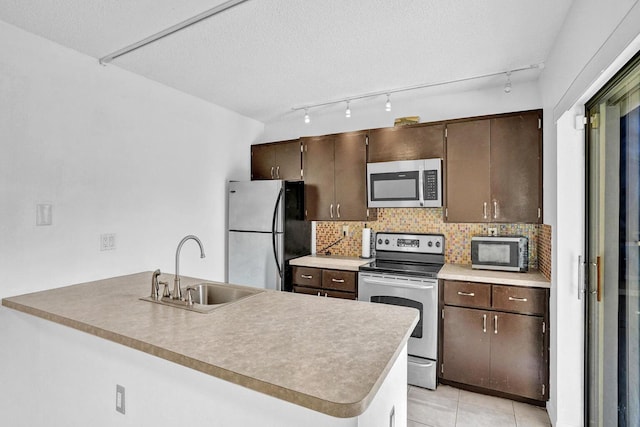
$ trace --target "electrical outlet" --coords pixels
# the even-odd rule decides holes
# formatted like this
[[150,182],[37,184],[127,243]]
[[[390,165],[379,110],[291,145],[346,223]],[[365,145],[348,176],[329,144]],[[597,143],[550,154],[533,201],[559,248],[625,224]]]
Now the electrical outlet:
[[496,236],[498,235],[498,231],[497,227],[488,227],[488,235],[491,236]]
[[116,250],[116,237],[115,233],[110,233],[108,234],[101,234],[100,237],[100,251]]
[[125,390],[124,386],[118,385],[116,387],[116,411],[125,414]]
[[48,226],[52,225],[52,204],[48,203],[42,203],[36,205],[36,226]]
[[347,225],[343,225],[342,230],[344,238],[345,236],[346,238],[349,234],[349,226]]

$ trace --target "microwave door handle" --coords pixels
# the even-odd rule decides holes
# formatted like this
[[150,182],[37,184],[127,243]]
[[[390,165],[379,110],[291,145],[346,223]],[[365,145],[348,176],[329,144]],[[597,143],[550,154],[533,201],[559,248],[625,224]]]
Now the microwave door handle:
[[418,181],[419,191],[419,202],[421,207],[423,207],[425,198],[424,195],[424,172],[425,174],[424,168],[420,168],[419,171],[419,177]]

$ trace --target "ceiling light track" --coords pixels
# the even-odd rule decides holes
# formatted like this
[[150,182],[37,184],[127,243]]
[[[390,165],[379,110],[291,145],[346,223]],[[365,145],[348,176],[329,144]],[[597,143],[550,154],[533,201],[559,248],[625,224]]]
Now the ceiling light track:
[[172,26],[116,51],[98,59],[101,65],[105,65],[117,58],[154,42],[165,37],[175,33],[204,20],[236,6],[249,0],[229,0],[217,6]]
[[[325,106],[343,103],[347,103],[347,110],[350,116],[351,111],[349,107],[350,102],[356,100],[375,97],[383,95],[387,95],[387,102],[385,105],[385,110],[390,112],[391,106],[389,98],[391,94],[433,87],[491,77],[507,74],[508,78],[514,73],[524,71],[535,69],[540,69],[544,68],[544,63],[539,63],[504,71],[494,72],[490,73],[441,82],[420,84],[411,86],[362,94],[315,104],[308,104],[300,106],[295,106],[291,108],[292,111],[305,110],[305,116],[309,117],[308,113],[310,109]],[[510,78],[509,80],[509,92],[511,88]]]

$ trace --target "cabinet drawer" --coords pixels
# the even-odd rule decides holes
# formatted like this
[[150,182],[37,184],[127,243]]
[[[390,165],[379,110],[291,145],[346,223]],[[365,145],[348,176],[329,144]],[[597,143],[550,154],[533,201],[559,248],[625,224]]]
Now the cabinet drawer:
[[296,285],[315,287],[320,288],[322,281],[321,277],[322,275],[322,270],[317,268],[301,267],[293,266],[293,276],[292,283]]
[[448,281],[444,280],[444,300],[445,304],[460,306],[470,307],[491,308],[491,285],[478,283],[453,281]]
[[492,289],[493,307],[494,309],[513,312],[544,315],[545,313],[547,294],[545,289],[514,286],[493,285]]
[[329,270],[323,270],[322,275],[322,287],[326,289],[330,289],[343,291],[354,292],[356,291],[356,273],[351,271]]

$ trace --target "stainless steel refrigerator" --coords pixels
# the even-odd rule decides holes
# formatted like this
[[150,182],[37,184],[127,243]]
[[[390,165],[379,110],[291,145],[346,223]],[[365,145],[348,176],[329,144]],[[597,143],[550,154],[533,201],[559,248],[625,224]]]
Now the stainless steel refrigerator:
[[229,283],[269,289],[291,291],[291,268],[288,261],[293,258],[309,254],[311,243],[311,223],[304,220],[304,183],[300,181],[261,180],[259,181],[230,181],[228,187],[228,214],[227,279]]

